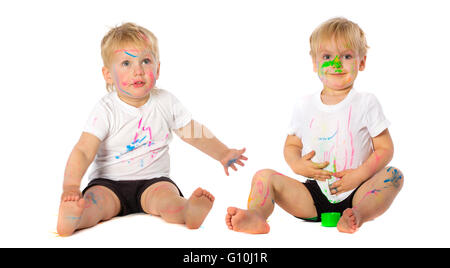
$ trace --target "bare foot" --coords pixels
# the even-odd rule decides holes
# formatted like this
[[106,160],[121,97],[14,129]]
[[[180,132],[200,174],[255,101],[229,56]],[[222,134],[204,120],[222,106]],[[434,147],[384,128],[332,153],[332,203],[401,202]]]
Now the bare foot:
[[85,201],[82,197],[77,201],[62,201],[60,205],[58,219],[57,227],[57,231],[60,236],[69,236],[74,233],[78,226],[81,218],[81,215],[85,207]]
[[199,228],[208,214],[212,207],[215,198],[212,194],[205,190],[201,188],[197,188],[192,194],[187,203],[187,207],[185,213],[185,223],[187,228],[191,229],[195,229]]
[[359,222],[360,220],[358,216],[353,209],[349,208],[347,208],[343,213],[337,225],[337,229],[341,232],[348,233],[353,233],[357,231],[359,227]]
[[265,219],[254,211],[245,210],[234,207],[229,207],[227,210],[227,214],[225,220],[228,227],[231,230],[253,234],[264,234],[270,232],[270,227],[267,223]]

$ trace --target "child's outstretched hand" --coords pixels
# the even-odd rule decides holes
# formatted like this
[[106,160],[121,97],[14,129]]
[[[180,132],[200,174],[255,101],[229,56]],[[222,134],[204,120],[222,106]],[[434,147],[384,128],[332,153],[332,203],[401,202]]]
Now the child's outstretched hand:
[[230,149],[224,158],[220,161],[224,168],[226,175],[229,176],[228,168],[230,167],[234,170],[237,171],[235,164],[236,163],[241,166],[244,166],[244,163],[240,160],[248,160],[248,158],[243,155],[246,149],[244,148],[240,150],[232,149]]
[[333,176],[340,179],[332,184],[330,187],[331,193],[336,195],[350,190],[355,188],[358,187],[361,182],[359,178],[355,172],[354,173],[354,169],[346,169],[348,170],[343,170],[339,172],[334,173]]

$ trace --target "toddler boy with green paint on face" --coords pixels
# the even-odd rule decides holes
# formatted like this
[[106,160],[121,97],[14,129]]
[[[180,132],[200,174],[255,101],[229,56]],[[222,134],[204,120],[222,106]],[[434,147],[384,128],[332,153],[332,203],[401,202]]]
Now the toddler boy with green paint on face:
[[284,147],[284,158],[293,171],[307,181],[301,182],[270,169],[259,170],[253,177],[251,190],[246,210],[233,207],[227,208],[226,223],[230,230],[249,233],[268,233],[270,228],[266,221],[273,211],[275,203],[294,216],[303,220],[320,221],[322,213],[331,212],[343,213],[336,228],[341,232],[354,233],[365,222],[373,219],[382,214],[387,210],[402,187],[404,178],[400,170],[393,167],[386,167],[393,157],[393,144],[388,129],[389,124],[376,97],[372,94],[354,89],[354,83],[359,72],[365,69],[368,45],[363,31],[357,24],[344,18],[332,18],[315,29],[310,38],[311,54],[314,70],[318,74],[323,86],[320,91],[302,98],[296,102]]

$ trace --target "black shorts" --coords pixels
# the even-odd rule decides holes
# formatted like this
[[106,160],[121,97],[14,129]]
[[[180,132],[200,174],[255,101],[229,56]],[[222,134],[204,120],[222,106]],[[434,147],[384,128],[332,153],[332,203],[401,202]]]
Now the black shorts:
[[315,180],[307,180],[304,184],[309,191],[313,199],[316,209],[317,213],[317,217],[307,219],[299,218],[308,221],[312,221],[321,222],[321,213],[330,212],[338,212],[342,214],[345,209],[353,207],[352,206],[353,197],[360,186],[357,187],[347,198],[340,202],[335,204],[329,202],[328,200],[322,192],[319,186]]
[[135,180],[117,181],[106,179],[100,178],[91,180],[83,191],[83,195],[90,188],[94,186],[98,185],[106,187],[115,193],[119,200],[121,205],[121,209],[118,216],[123,216],[134,213],[140,213],[144,212],[141,206],[141,196],[146,189],[153,184],[158,182],[165,181],[169,182],[175,185],[179,192],[180,196],[183,196],[180,190],[176,184],[170,179],[166,177],[157,178],[146,180]]

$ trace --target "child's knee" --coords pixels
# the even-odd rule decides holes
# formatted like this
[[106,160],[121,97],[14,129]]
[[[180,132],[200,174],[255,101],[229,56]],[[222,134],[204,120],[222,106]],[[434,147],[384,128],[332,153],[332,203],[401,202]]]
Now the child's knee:
[[256,180],[267,179],[267,180],[270,179],[271,176],[277,173],[277,172],[271,169],[264,169],[257,171],[253,177],[253,180],[251,181],[255,182]]
[[84,197],[85,201],[86,199],[87,207],[95,206],[99,207],[104,204],[99,204],[104,202],[104,198],[102,189],[98,186],[94,186],[90,188],[84,193],[83,199]]
[[401,189],[404,183],[404,176],[401,170],[395,167],[389,166],[387,167],[385,167],[384,172],[385,172],[384,183],[388,183],[399,189]]
[[119,213],[120,209],[120,202],[112,191],[103,186],[93,186],[87,190],[84,194],[83,198],[85,199],[86,203],[86,208],[94,208],[98,210],[102,216],[102,220],[106,220],[111,218],[115,216]]

